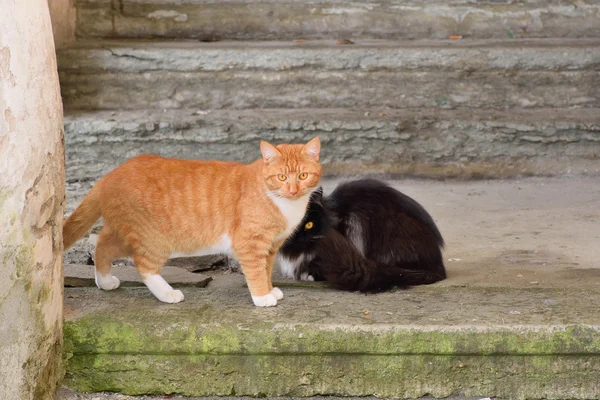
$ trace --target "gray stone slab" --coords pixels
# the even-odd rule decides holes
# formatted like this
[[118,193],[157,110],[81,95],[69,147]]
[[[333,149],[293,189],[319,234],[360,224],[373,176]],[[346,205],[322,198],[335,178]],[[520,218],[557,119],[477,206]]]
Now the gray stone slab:
[[117,3],[110,0],[87,0],[78,2],[77,34],[81,37],[187,37],[210,41],[227,39],[244,40],[309,39],[331,38],[442,39],[454,35],[476,38],[554,37],[598,37],[600,33],[598,22],[600,6],[595,0],[580,0],[576,2],[566,2],[558,0],[536,0],[532,1],[506,0],[501,1],[429,0],[373,0],[362,2],[343,0],[322,1],[316,0],[281,0],[244,1],[183,0],[175,2],[148,0],[122,0]]
[[[212,279],[212,277],[197,273],[193,273],[184,268],[172,266],[164,266],[161,271],[161,274],[170,285],[174,287],[197,287],[199,288],[206,287]],[[64,266],[64,283],[65,287],[96,287],[94,275],[95,267],[88,265],[83,265],[69,264]],[[113,269],[112,273],[120,279],[122,287],[145,287],[137,271],[134,267],[122,267]]]
[[71,109],[109,109],[182,108],[189,107],[205,109],[378,107],[397,108],[431,107],[450,108],[485,108],[600,107],[600,70],[600,40],[566,41],[552,40],[507,42],[492,41],[436,42],[411,43],[407,42],[373,41],[351,45],[338,45],[334,42],[296,43],[215,44],[177,43],[87,42],[59,53],[60,76],[64,105]]
[[450,71],[499,70],[575,70],[598,69],[600,65],[600,39],[492,40],[356,40],[353,44],[341,45],[334,40],[280,41],[226,41],[214,43],[204,43],[188,40],[166,41],[131,40],[81,40],[58,51],[59,70],[69,74],[117,72],[127,72],[142,73],[151,71],[208,72],[243,70],[290,71],[305,68],[329,70],[367,70],[372,71],[380,69],[403,71],[444,70]]
[[433,109],[409,110],[360,109],[205,111],[192,109],[164,111],[160,110],[99,112],[66,112],[65,121],[67,181],[95,180],[131,157],[143,153],[154,153],[169,157],[230,160],[251,162],[259,156],[258,143],[261,138],[275,142],[302,142],[319,135],[323,144],[322,160],[325,175],[379,173],[432,177],[511,177],[525,175],[582,174],[599,174],[597,157],[600,152],[600,109],[482,111]]
[[189,108],[212,109],[325,108],[454,108],[475,109],[600,107],[600,71],[433,71],[413,72],[353,70],[342,71],[313,69],[301,69],[289,71],[268,71],[185,72],[155,71],[143,73],[121,73],[115,72],[82,74],[60,73],[63,102],[67,109],[170,109]]
[[89,288],[65,289],[65,345],[69,361],[65,384],[71,388],[86,391],[110,390],[128,394],[165,393],[196,395],[305,396],[319,394],[408,398],[425,396],[444,397],[457,393],[512,398],[595,398],[600,391],[600,328],[597,324],[600,300],[599,290],[565,289],[533,289],[430,286],[369,296],[330,290],[286,288],[284,298],[275,308],[261,309],[253,306],[246,288],[239,286],[217,289],[183,288],[187,300],[175,305],[160,304],[146,289],[125,288],[111,293]]

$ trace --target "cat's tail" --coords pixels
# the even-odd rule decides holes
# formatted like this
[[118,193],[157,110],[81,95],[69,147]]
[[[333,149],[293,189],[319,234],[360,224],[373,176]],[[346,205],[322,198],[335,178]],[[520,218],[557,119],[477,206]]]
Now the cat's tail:
[[97,186],[94,186],[86,196],[82,202],[70,216],[64,221],[63,228],[63,241],[64,249],[68,248],[89,231],[95,222],[100,218],[101,212],[100,203],[98,197],[98,191]]
[[357,291],[368,293],[376,293],[385,291],[395,287],[405,288],[411,286],[432,284],[446,278],[444,271],[434,271],[423,269],[410,269],[404,267],[417,268],[427,268],[424,266],[409,264],[404,266],[388,265],[374,262],[374,261],[362,257],[350,263],[340,264],[329,264],[330,268],[325,272],[325,280],[332,286],[344,290]]
[[443,265],[438,266],[430,265],[426,262],[416,262],[398,265],[389,265],[378,263],[374,263],[375,267],[369,279],[364,282],[366,289],[361,291],[374,292],[382,291],[378,288],[386,286],[407,287],[411,286],[432,284],[445,279],[446,275]]
[[324,279],[332,286],[341,290],[358,291],[369,293],[383,292],[394,287],[404,287],[431,284],[447,278],[441,257],[437,261],[436,259],[411,262],[398,265],[390,265],[376,262],[366,258],[346,239],[335,231],[331,231],[326,238],[328,247],[330,251],[318,253],[321,259],[317,262],[323,266]]

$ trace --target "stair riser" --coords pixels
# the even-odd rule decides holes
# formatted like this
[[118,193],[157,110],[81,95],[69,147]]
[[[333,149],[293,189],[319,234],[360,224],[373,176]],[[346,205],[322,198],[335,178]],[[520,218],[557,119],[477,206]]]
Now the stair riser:
[[600,71],[549,72],[545,71],[505,72],[398,72],[380,71],[364,72],[299,70],[290,72],[222,72],[208,73],[151,72],[143,74],[110,74],[76,75],[61,73],[61,85],[64,104],[67,109],[138,109],[157,108],[164,109],[187,108],[210,109],[288,108],[344,108],[355,107],[372,108],[376,107],[399,108],[439,107],[444,108],[485,108],[600,107]]
[[265,72],[310,69],[329,71],[371,71],[382,70],[403,72],[418,71],[489,71],[500,70],[569,71],[600,70],[600,40],[525,40],[503,41],[380,41],[368,40],[349,45],[338,45],[332,41],[311,41],[303,43],[277,42],[227,42],[208,44],[189,41],[116,41],[82,42],[79,47],[58,50],[58,65],[61,72],[70,74],[118,72],[123,73],[142,73],[152,71],[189,72],[261,70]]
[[596,398],[600,392],[600,356],[489,356],[355,355],[348,354],[340,355],[213,356],[209,355],[124,355],[96,354],[87,356],[76,356],[70,359],[65,384],[74,389],[84,391],[112,391],[134,395],[153,393],[175,393],[192,396],[248,396],[259,397],[332,395],[349,396],[370,396],[400,398],[419,398],[429,395],[439,399],[455,394],[504,398],[566,398],[577,399]]
[[166,118],[158,111],[126,121],[115,121],[109,112],[91,118],[65,117],[66,137],[67,180],[97,179],[129,158],[142,153],[154,153],[169,157],[196,159],[220,159],[250,162],[259,157],[258,142],[263,139],[275,142],[302,142],[319,135],[323,143],[322,160],[327,174],[388,173],[435,177],[469,177],[478,176],[501,177],[524,175],[546,175],[570,173],[598,173],[597,158],[600,153],[600,123],[584,118],[578,121],[577,112],[570,121],[552,121],[552,111],[547,112],[548,121],[525,116],[511,118],[511,112],[496,118],[493,114],[484,114],[479,118],[456,119],[449,112],[429,113],[414,112],[394,113],[379,118],[377,111],[362,119],[362,112],[327,115],[326,110],[311,116],[286,115],[285,111],[266,113],[248,111],[237,115],[221,116],[217,113],[193,116],[191,111]]
[[213,1],[149,2],[123,0],[79,1],[77,32],[80,37],[136,37],[197,38],[203,40],[280,40],[332,38],[442,39],[454,34],[474,38],[551,37],[600,37],[600,5],[594,0],[579,0],[576,7],[557,0],[531,2],[509,1],[498,4],[491,2],[478,2],[471,4],[461,1],[418,1],[384,0],[359,3],[347,1],[280,1],[217,2]]

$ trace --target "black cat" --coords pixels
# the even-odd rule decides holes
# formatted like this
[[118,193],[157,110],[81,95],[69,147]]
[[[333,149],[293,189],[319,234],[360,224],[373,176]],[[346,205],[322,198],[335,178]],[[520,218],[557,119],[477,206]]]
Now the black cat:
[[340,184],[328,197],[323,197],[322,188],[312,194],[305,217],[294,234],[283,245],[278,255],[282,273],[285,277],[308,280],[325,280],[332,286],[342,290],[368,292],[381,292],[396,286],[401,287],[429,284],[445,279],[446,274],[441,251],[444,241],[432,218],[423,207],[414,200],[382,182],[370,178]]

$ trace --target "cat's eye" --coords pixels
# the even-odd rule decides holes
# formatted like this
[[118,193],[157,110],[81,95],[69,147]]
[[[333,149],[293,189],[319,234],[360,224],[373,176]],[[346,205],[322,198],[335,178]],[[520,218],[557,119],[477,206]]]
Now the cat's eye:
[[307,179],[308,175],[308,173],[304,172],[302,173],[300,173],[298,177],[300,180],[304,180]]
[[283,174],[278,174],[277,177],[278,180],[283,182],[284,181],[287,179],[287,175]]
[[305,224],[305,229],[309,230],[310,229],[312,228],[314,224],[312,223],[314,222],[310,221]]

